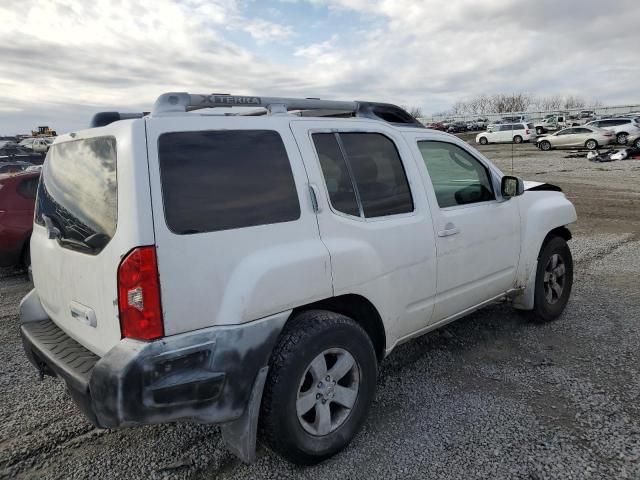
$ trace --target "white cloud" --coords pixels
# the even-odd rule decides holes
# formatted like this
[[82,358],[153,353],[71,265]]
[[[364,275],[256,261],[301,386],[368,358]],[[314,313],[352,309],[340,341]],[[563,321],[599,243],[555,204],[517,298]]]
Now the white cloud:
[[[253,13],[257,4],[246,0],[94,0],[88,3],[77,0],[4,0],[0,5],[3,27],[0,31],[0,133],[16,133],[46,121],[62,130],[84,125],[92,111],[103,109],[147,110],[158,94],[167,91],[226,91],[236,93],[369,99],[421,106],[426,112],[442,110],[457,100],[480,93],[524,91],[535,93],[575,93],[613,103],[639,101],[637,47],[640,43],[640,31],[637,27],[640,5],[637,0],[617,0],[615,9],[597,0],[536,1],[460,0],[451,3],[438,0],[319,0],[279,1],[275,23]],[[305,9],[309,9],[308,20],[294,25],[287,15],[287,8]]]
[[253,38],[259,42],[276,41],[286,40],[294,34],[294,30],[291,26],[283,25],[260,19],[250,21],[242,26],[243,30],[250,34]]

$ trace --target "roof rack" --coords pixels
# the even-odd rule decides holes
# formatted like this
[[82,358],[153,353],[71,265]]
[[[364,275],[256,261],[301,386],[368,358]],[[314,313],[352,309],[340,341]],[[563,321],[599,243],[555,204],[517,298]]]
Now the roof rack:
[[[298,111],[300,116],[342,116],[346,114],[350,116],[380,120],[396,125],[408,125],[420,127],[425,127],[402,108],[392,104],[372,102],[323,100],[316,98],[301,98],[240,96],[228,94],[190,94],[186,92],[170,92],[161,95],[156,101],[151,112],[152,116],[190,111],[208,108],[231,107],[258,107],[266,109],[264,114],[285,114],[291,111]],[[260,113],[253,110],[249,115],[255,115]]]

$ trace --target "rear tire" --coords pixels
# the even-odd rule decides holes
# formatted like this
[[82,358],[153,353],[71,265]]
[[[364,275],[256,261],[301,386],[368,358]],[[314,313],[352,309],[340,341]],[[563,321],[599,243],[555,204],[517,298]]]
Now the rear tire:
[[539,148],[544,151],[548,151],[551,149],[551,145],[549,141],[544,140],[539,143]]
[[513,138],[514,143],[518,144],[522,143],[523,139],[521,136],[517,135]]
[[624,132],[621,132],[616,135],[616,141],[618,144],[625,145],[627,142],[627,138],[628,134]]
[[486,137],[482,137],[479,139],[479,143],[482,145],[487,145],[488,143],[488,141]]
[[310,465],[318,463],[332,456],[347,446],[364,423],[375,393],[377,377],[377,358],[372,342],[363,328],[350,318],[333,312],[321,310],[311,310],[300,313],[285,328],[271,356],[262,402],[260,420],[261,437],[271,449],[295,464]]
[[585,142],[585,147],[589,150],[595,150],[598,148],[598,144],[596,140],[590,139]]
[[573,279],[573,262],[571,252],[565,240],[560,237],[552,237],[542,248],[538,260],[536,275],[533,312],[538,320],[544,322],[553,320],[560,316],[564,310],[571,294]]
[[544,133],[544,129],[541,127],[537,127],[536,130],[536,134],[538,135],[542,135]]

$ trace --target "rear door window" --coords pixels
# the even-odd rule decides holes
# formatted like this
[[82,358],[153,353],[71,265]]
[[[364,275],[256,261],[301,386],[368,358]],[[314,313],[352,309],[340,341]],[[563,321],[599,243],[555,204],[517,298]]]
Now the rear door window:
[[320,162],[332,207],[336,210],[350,215],[371,218],[413,212],[414,206],[408,182],[401,159],[393,141],[381,133],[317,133],[312,136]]
[[365,217],[377,217],[412,212],[414,207],[406,175],[399,155],[393,142],[386,136],[376,133],[341,133],[340,138],[344,145],[345,154],[351,167],[361,202]]
[[342,154],[335,134],[331,133],[318,133],[313,135],[313,140],[318,156],[329,196],[330,201],[334,209],[343,213],[354,216],[360,216],[359,206],[356,197],[354,185],[345,160]]
[[283,141],[277,132],[269,130],[220,130],[165,133],[159,137],[158,146],[164,211],[167,225],[172,232],[179,234],[188,234],[217,231],[293,221],[300,217],[300,206],[292,171]]
[[97,137],[61,143],[51,146],[42,170],[37,195],[35,223],[59,230],[58,242],[63,247],[91,254],[99,253],[110,240],[116,231],[117,215],[116,139],[112,137]]

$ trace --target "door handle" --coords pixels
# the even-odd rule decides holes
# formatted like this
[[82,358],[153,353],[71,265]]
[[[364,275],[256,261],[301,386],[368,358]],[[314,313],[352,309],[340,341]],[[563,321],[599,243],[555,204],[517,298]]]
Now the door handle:
[[321,213],[322,209],[319,204],[319,192],[318,188],[315,184],[311,183],[310,182],[309,187],[309,188],[312,205],[313,210],[317,213]]
[[453,223],[449,222],[445,225],[445,229],[438,232],[438,236],[441,237],[445,237],[454,235],[459,233],[459,230]]

